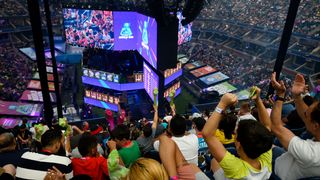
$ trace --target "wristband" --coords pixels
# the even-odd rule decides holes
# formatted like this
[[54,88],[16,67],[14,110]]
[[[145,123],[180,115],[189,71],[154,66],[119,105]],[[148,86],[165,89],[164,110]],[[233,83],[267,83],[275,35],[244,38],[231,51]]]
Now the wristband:
[[216,107],[215,109],[215,113],[216,112],[220,114],[223,114],[224,112],[224,110],[218,107]]
[[277,95],[275,97],[275,101],[283,101],[284,103],[285,99],[284,97],[281,97]]

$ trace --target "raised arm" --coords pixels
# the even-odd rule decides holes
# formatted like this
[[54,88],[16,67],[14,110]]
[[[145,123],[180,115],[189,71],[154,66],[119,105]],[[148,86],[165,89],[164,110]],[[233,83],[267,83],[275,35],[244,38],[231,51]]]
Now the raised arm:
[[277,97],[278,97],[274,103],[271,114],[272,125],[271,127],[272,131],[276,136],[285,149],[289,149],[288,148],[289,143],[294,136],[295,136],[290,130],[283,126],[281,119],[281,115],[283,103],[283,99],[280,98],[284,98],[286,89],[283,81],[278,82],[276,79],[276,73],[273,73],[271,79],[271,83],[276,92]]
[[303,75],[299,74],[297,74],[294,81],[292,88],[292,93],[294,100],[297,112],[301,119],[305,122],[306,116],[305,118],[305,113],[308,108],[308,107],[304,102],[301,96],[301,95],[304,91],[306,87],[305,83],[305,79],[304,79]]
[[270,117],[265,107],[261,98],[260,97],[261,89],[255,86],[256,94],[251,98],[254,100],[258,110],[258,114],[260,122],[270,131],[271,131],[271,123],[272,125]]
[[227,93],[222,96],[222,97],[214,112],[212,114],[206,123],[202,131],[202,134],[208,146],[210,151],[213,155],[215,159],[219,162],[222,160],[226,153],[226,149],[223,145],[215,135],[215,131],[217,130],[219,123],[223,117],[222,113],[226,110],[228,106],[235,104],[237,102],[237,98],[235,94]]
[[158,118],[159,120],[158,115],[158,106],[157,105],[153,105],[154,111],[154,116],[152,125],[152,129],[156,129],[158,124]]

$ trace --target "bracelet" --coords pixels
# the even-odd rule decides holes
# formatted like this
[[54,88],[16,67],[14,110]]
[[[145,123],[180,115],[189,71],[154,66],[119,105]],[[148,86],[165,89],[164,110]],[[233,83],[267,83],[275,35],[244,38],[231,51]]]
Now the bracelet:
[[285,99],[284,97],[281,97],[277,95],[275,97],[275,101],[283,101],[284,103]]
[[218,107],[216,107],[215,109],[215,113],[216,112],[220,114],[224,114],[224,110]]

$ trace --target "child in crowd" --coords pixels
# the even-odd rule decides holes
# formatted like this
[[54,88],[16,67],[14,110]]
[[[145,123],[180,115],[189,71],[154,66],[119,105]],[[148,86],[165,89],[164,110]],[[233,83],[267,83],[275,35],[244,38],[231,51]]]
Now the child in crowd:
[[130,138],[130,132],[129,128],[125,125],[119,125],[111,132],[112,137],[116,143],[121,149],[119,151],[120,156],[126,167],[128,167],[134,162],[141,156],[141,153],[137,142],[135,141],[131,141]]

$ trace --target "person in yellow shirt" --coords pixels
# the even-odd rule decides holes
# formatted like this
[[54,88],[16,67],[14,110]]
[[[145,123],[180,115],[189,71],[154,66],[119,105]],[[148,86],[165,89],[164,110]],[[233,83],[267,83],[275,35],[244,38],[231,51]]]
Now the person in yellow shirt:
[[226,146],[232,145],[235,141],[234,137],[235,137],[234,131],[236,126],[237,118],[237,116],[233,114],[225,114],[223,118],[219,123],[218,129],[216,130],[215,135],[219,140],[220,142]]
[[212,132],[216,131],[220,122],[224,115],[224,111],[229,107],[237,103],[237,95],[226,93],[221,99],[215,110],[207,122],[202,132],[205,140],[214,158],[212,162],[212,170],[213,170],[215,179],[254,179],[264,180],[269,179],[272,171],[272,149],[273,137],[270,131],[271,129],[271,123],[269,115],[260,98],[260,89],[256,87],[256,93],[253,97],[257,106],[260,122],[253,120],[240,121],[235,132],[235,145],[239,158],[229,153],[218,139]]

